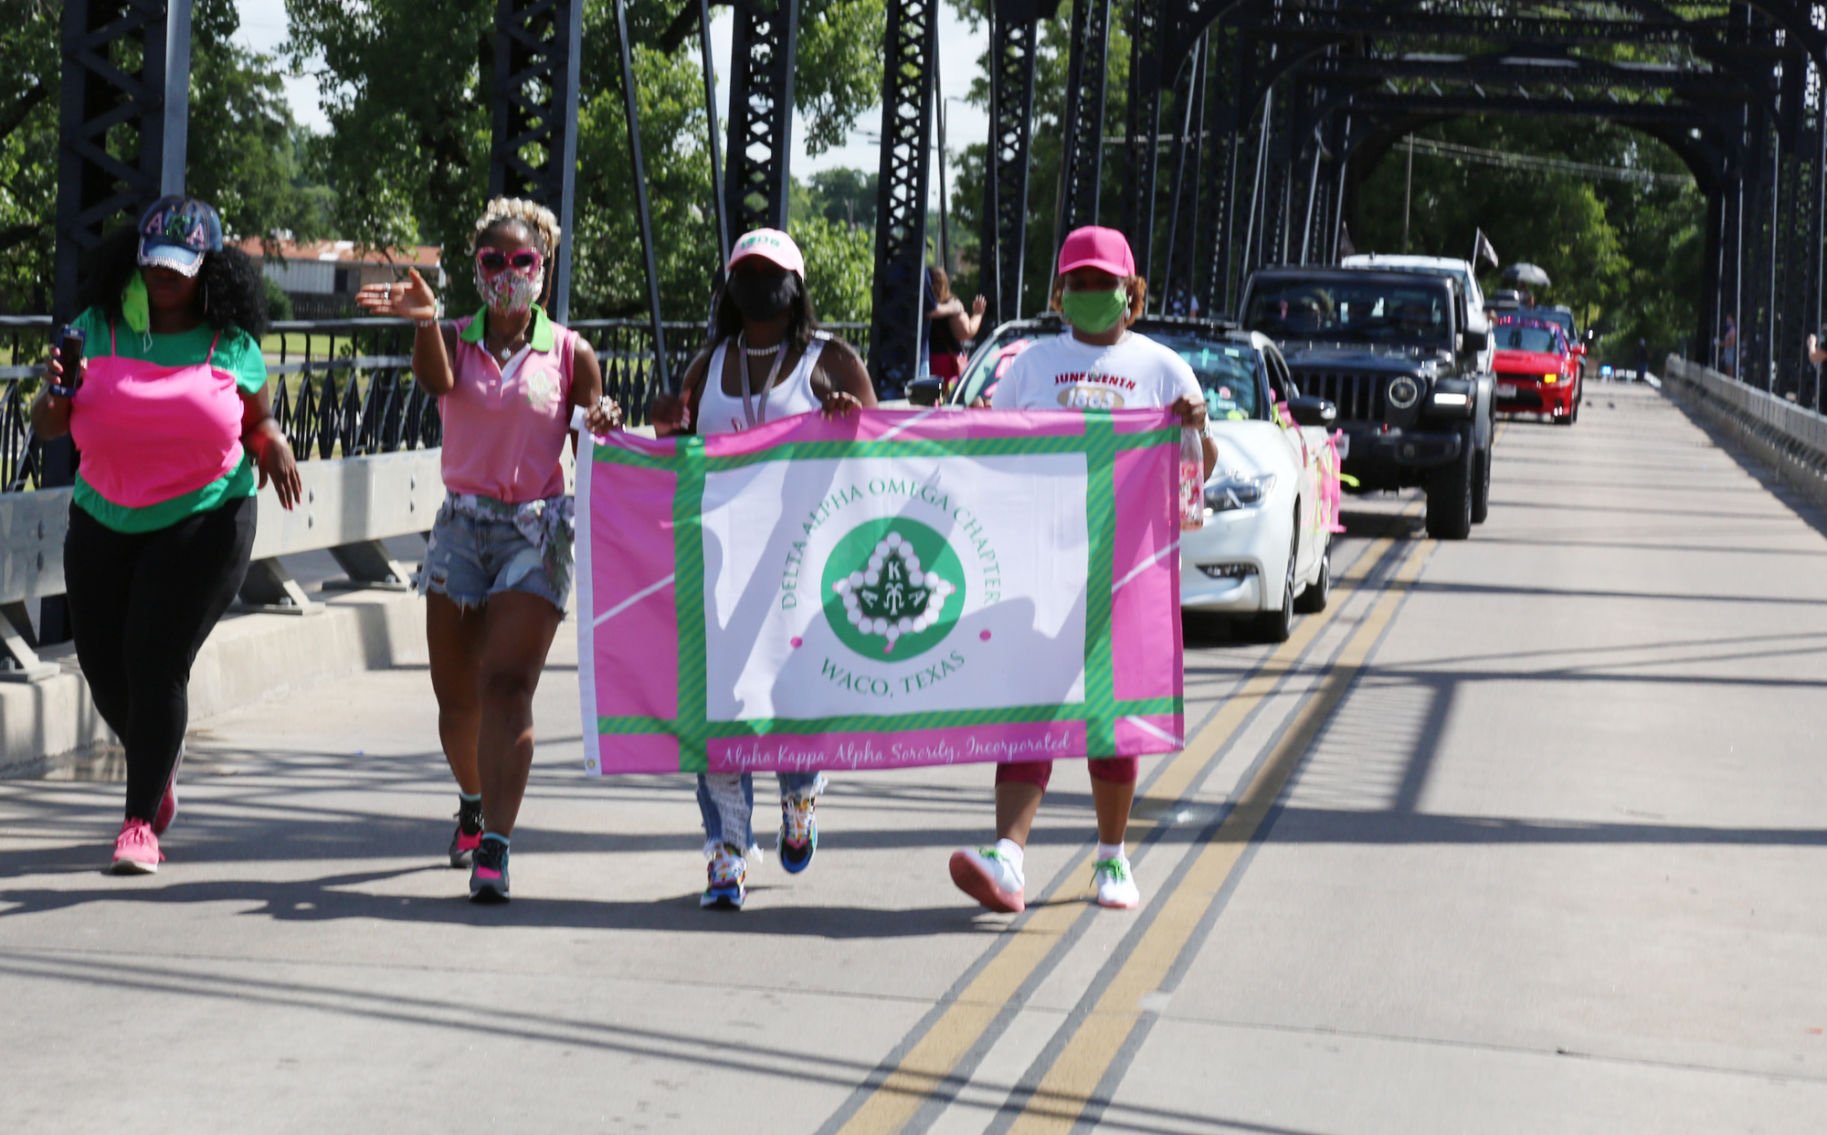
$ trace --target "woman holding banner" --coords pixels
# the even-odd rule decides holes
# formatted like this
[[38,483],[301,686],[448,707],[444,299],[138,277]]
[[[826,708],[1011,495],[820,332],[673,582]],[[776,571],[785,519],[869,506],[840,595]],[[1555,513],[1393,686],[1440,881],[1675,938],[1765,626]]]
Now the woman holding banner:
[[447,497],[435,520],[418,586],[426,601],[431,680],[439,708],[439,738],[459,789],[458,823],[449,850],[450,865],[471,868],[470,899],[479,902],[507,902],[509,841],[526,788],[534,748],[532,698],[571,592],[574,518],[561,460],[573,406],[587,410],[587,427],[599,434],[622,426],[622,410],[604,395],[598,360],[583,337],[551,320],[536,300],[549,298],[560,230],[551,211],[528,200],[491,200],[473,230],[474,279],[485,306],[470,317],[446,322],[432,287],[414,270],[406,283],[364,285],[356,300],[368,312],[414,319],[413,372],[421,388],[438,399],[443,429],[442,468]]
[[[1147,283],[1136,275],[1133,255],[1124,234],[1107,228],[1085,227],[1068,234],[1060,251],[1052,304],[1071,327],[1055,339],[1038,341],[1014,359],[993,394],[991,408],[1015,410],[1171,408],[1186,426],[1205,432],[1207,405],[1191,367],[1172,350],[1128,329],[1143,313]],[[996,775],[996,844],[956,851],[950,859],[951,876],[958,887],[990,910],[1013,913],[1025,910],[1023,851],[1050,777],[1051,761],[1001,763]],[[1088,761],[1099,836],[1093,871],[1098,904],[1125,910],[1139,904],[1139,891],[1123,846],[1138,773],[1136,757],[1107,757]],[[1209,476],[1217,461],[1216,446],[1208,434],[1203,440],[1205,476]]]
[[[712,339],[687,368],[680,395],[657,395],[651,413],[657,435],[734,433],[769,421],[815,410],[834,415],[877,405],[873,385],[862,362],[848,344],[819,329],[805,280],[804,258],[792,238],[780,230],[759,229],[742,236],[733,248],[717,304]],[[752,832],[753,787],[751,774],[700,774],[697,793],[705,835],[708,883],[700,901],[703,908],[739,910],[746,898],[746,860],[756,852]],[[778,773],[782,817],[776,849],[787,872],[798,873],[808,868],[817,846],[816,802],[827,781],[820,772]]]

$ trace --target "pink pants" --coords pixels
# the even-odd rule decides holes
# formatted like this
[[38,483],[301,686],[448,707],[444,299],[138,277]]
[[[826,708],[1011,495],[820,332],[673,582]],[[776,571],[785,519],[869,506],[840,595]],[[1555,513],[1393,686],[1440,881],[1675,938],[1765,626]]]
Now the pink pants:
[[[996,784],[1008,782],[1033,784],[1044,790],[1048,785],[1054,762],[1050,761],[1006,762],[997,766]],[[1091,778],[1122,784],[1135,784],[1138,776],[1138,760],[1134,757],[1112,757],[1086,760]]]

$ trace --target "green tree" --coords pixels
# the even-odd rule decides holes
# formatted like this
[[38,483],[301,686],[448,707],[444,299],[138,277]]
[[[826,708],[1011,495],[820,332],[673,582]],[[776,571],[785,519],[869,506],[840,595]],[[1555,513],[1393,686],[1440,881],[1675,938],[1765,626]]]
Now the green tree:
[[[372,246],[423,240],[450,250],[468,248],[473,221],[486,195],[491,123],[493,8],[469,0],[287,0],[293,60],[321,57],[325,108],[332,125],[328,165],[334,170],[339,234]],[[669,318],[702,319],[716,268],[708,137],[696,43],[665,46],[665,34],[677,12],[671,5],[635,4],[628,13],[643,145],[663,307]],[[572,308],[578,315],[631,316],[646,312],[647,294],[621,90],[621,72],[614,6],[606,0],[586,0],[578,131]],[[801,10],[796,102],[808,122],[803,144],[813,154],[841,140],[879,91],[882,8],[872,0],[806,0]],[[469,274],[447,250],[457,303],[474,302]],[[816,277],[824,267],[813,257],[808,270]]]
[[[301,153],[301,137],[285,102],[274,59],[238,47],[231,41],[239,26],[234,0],[197,0],[194,6],[187,189],[217,204],[231,234],[265,236],[282,228],[307,237],[323,232],[325,189],[312,183]],[[0,280],[0,308],[47,311],[54,253],[59,111],[61,4],[44,0],[14,1],[0,24],[0,140]],[[116,44],[114,62],[129,71],[138,66],[125,45]],[[116,155],[131,160],[125,149]]]

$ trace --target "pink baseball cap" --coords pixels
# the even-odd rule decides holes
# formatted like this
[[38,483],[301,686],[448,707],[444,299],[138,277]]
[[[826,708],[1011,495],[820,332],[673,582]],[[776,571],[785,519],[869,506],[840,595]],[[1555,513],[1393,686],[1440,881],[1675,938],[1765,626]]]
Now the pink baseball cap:
[[786,232],[775,229],[764,228],[751,231],[738,239],[733,247],[727,267],[732,270],[742,260],[752,257],[760,257],[788,272],[804,277],[805,263],[800,249]]
[[1123,233],[1113,229],[1095,226],[1077,228],[1068,234],[1060,250],[1057,272],[1062,275],[1078,268],[1091,268],[1125,278],[1135,276],[1135,260],[1129,244]]

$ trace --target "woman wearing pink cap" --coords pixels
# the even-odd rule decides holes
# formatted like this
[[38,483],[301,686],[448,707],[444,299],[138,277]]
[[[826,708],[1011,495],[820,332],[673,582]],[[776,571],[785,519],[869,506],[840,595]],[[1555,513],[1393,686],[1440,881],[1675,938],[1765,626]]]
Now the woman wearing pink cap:
[[[1060,252],[1052,306],[1062,312],[1071,329],[1055,338],[1038,340],[1014,359],[993,393],[991,408],[1019,410],[1171,408],[1187,427],[1205,431],[1207,407],[1193,370],[1175,351],[1127,329],[1143,312],[1147,283],[1135,274],[1133,254],[1123,233],[1087,226],[1069,233]],[[1016,913],[1025,909],[1023,851],[1050,777],[1051,761],[1000,764],[996,776],[996,844],[954,852],[950,864],[952,879],[962,890],[991,910]],[[1123,847],[1137,776],[1136,758],[1097,758],[1088,762],[1098,831],[1095,871],[1096,901],[1104,907],[1127,909],[1139,903],[1139,891]],[[1216,465],[1216,448],[1210,436],[1204,438],[1205,475]]]
[[[873,387],[863,363],[850,346],[819,328],[804,277],[804,258],[792,238],[780,230],[758,229],[737,240],[727,267],[727,280],[717,302],[713,336],[686,370],[680,395],[656,396],[651,415],[657,434],[737,432],[768,421],[817,410],[834,415],[877,405]],[[706,909],[740,910],[746,898],[746,861],[754,853],[752,776],[745,774],[700,774],[697,793],[705,835],[708,881],[700,903]],[[782,817],[776,850],[789,873],[802,872],[810,863],[817,846],[816,801],[826,782],[822,772],[779,773]]]
[[408,283],[365,285],[356,300],[366,311],[416,320],[412,370],[421,388],[437,398],[443,430],[441,466],[447,494],[433,527],[418,585],[426,600],[430,676],[438,704],[440,741],[459,790],[457,823],[447,855],[451,867],[470,869],[469,896],[479,903],[509,900],[508,848],[526,788],[534,749],[532,699],[572,587],[574,514],[561,463],[573,407],[585,408],[588,427],[599,434],[622,425],[622,410],[603,396],[599,362],[583,337],[550,319],[539,303],[552,293],[552,263],[562,235],[552,211],[529,200],[500,198],[489,201],[473,232],[474,281],[484,306],[468,317],[446,322],[431,286],[414,270]]

